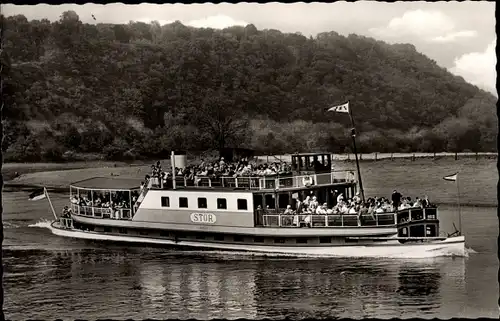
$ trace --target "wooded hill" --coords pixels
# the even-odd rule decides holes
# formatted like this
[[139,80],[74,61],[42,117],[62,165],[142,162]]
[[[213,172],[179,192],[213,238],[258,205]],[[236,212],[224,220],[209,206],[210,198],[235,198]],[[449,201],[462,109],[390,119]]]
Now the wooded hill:
[[59,21],[37,20],[29,21],[23,16],[1,17],[3,36],[2,64],[5,138],[2,147],[7,161],[27,161],[54,160],[92,153],[110,158],[159,157],[172,150],[201,151],[231,146],[253,148],[263,153],[276,154],[318,150],[336,152],[349,151],[351,146],[349,117],[345,114],[326,112],[327,107],[350,100],[358,132],[360,152],[461,151],[496,151],[497,119],[495,97],[453,75],[408,44],[393,45],[354,34],[345,37],[331,31],[308,38],[300,34],[285,34],[275,30],[257,30],[253,25],[229,27],[223,30],[187,27],[178,22],[162,26],[157,23],[131,22],[125,25],[103,24],[83,24],[74,11],[63,12]]

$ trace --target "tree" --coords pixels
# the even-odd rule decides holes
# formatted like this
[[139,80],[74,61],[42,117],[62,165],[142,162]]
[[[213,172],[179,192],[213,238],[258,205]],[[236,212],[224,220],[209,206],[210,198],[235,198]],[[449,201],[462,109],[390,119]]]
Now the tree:
[[[33,138],[41,149],[30,151],[57,158],[59,152],[52,147],[54,136],[61,146],[75,152],[102,153],[106,147],[110,157],[122,157],[126,153],[154,157],[169,149],[208,150],[234,146],[264,149],[268,152],[324,150],[342,152],[351,146],[349,117],[335,117],[324,110],[329,106],[350,98],[358,125],[360,149],[368,151],[392,151],[496,150],[498,127],[495,97],[453,75],[417,51],[414,46],[402,44],[391,45],[371,38],[354,35],[345,37],[335,32],[320,33],[316,38],[272,30],[259,30],[253,25],[231,27],[222,30],[190,27],[177,22],[161,26],[157,23],[131,22],[127,24],[84,24],[74,11],[65,11],[57,22],[30,20],[21,15],[1,17],[3,46],[1,53],[2,70],[5,135],[3,150],[24,150],[35,143],[18,141],[18,137]],[[34,138],[21,127],[37,122],[48,123],[47,136]],[[122,142],[112,141],[119,136]]]
[[226,94],[222,88],[216,91],[209,89],[206,93],[201,108],[197,111],[196,120],[199,127],[214,148],[220,151],[230,145],[236,147],[245,142],[247,133],[248,121],[234,106],[234,99]]

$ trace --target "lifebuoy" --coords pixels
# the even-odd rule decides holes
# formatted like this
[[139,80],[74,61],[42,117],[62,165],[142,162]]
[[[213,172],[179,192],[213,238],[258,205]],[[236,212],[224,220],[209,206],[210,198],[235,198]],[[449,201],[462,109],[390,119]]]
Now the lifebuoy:
[[308,186],[312,185],[313,181],[311,177],[310,176],[306,176],[304,177],[303,178],[303,182],[304,186]]

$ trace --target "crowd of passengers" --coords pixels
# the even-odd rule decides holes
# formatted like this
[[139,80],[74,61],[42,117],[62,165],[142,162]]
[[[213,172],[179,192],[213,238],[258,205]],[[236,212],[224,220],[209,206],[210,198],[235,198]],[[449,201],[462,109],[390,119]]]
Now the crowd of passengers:
[[[116,213],[119,209],[130,209],[130,200],[128,192],[115,191],[112,195],[110,200],[109,194],[99,193],[94,194],[94,196],[89,198],[89,196],[80,196],[74,195],[70,200],[72,204],[78,205],[84,207],[93,207],[111,209],[112,213]],[[137,200],[138,196],[138,192],[133,191],[131,195],[132,197],[132,206]],[[64,217],[68,217],[71,211],[68,207],[64,207],[62,215]]]
[[422,199],[417,196],[414,202],[410,197],[404,197],[399,193],[395,189],[390,200],[384,197],[368,198],[364,204],[358,192],[352,199],[345,199],[344,195],[336,190],[334,194],[336,202],[332,208],[328,208],[327,203],[320,204],[316,196],[307,196],[304,202],[297,198],[296,211],[289,204],[283,214],[317,214],[321,215],[334,214],[348,214],[369,215],[394,212],[396,210],[400,210],[414,208],[422,208],[434,206],[430,202],[427,195]]
[[[210,162],[203,160],[198,164],[187,165],[185,168],[175,168],[175,176],[184,178],[188,180],[193,181],[196,185],[200,182],[202,177],[207,177],[213,180],[217,180],[221,177],[257,177],[279,175],[286,175],[292,172],[291,166],[286,162],[278,162],[259,164],[246,158],[242,158],[236,162],[226,162],[223,156],[218,160]],[[152,185],[162,186],[166,184],[167,180],[171,180],[173,176],[172,172],[167,171],[163,171],[159,160],[156,164],[151,166],[151,175],[146,175],[145,180],[147,181],[141,183],[141,189],[152,178]]]

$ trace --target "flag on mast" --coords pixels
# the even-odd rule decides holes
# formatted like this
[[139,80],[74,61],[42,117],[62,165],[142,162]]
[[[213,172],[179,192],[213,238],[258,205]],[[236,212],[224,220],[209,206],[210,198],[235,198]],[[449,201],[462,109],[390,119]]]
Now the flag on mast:
[[35,191],[29,195],[29,200],[31,201],[35,201],[43,199],[46,197],[45,190],[46,189],[40,189]]
[[329,108],[327,111],[333,111],[345,113],[349,113],[349,102],[346,102],[345,104],[334,106]]
[[456,181],[457,179],[457,174],[459,173],[454,173],[456,174],[450,175],[443,177],[444,180],[452,181]]

